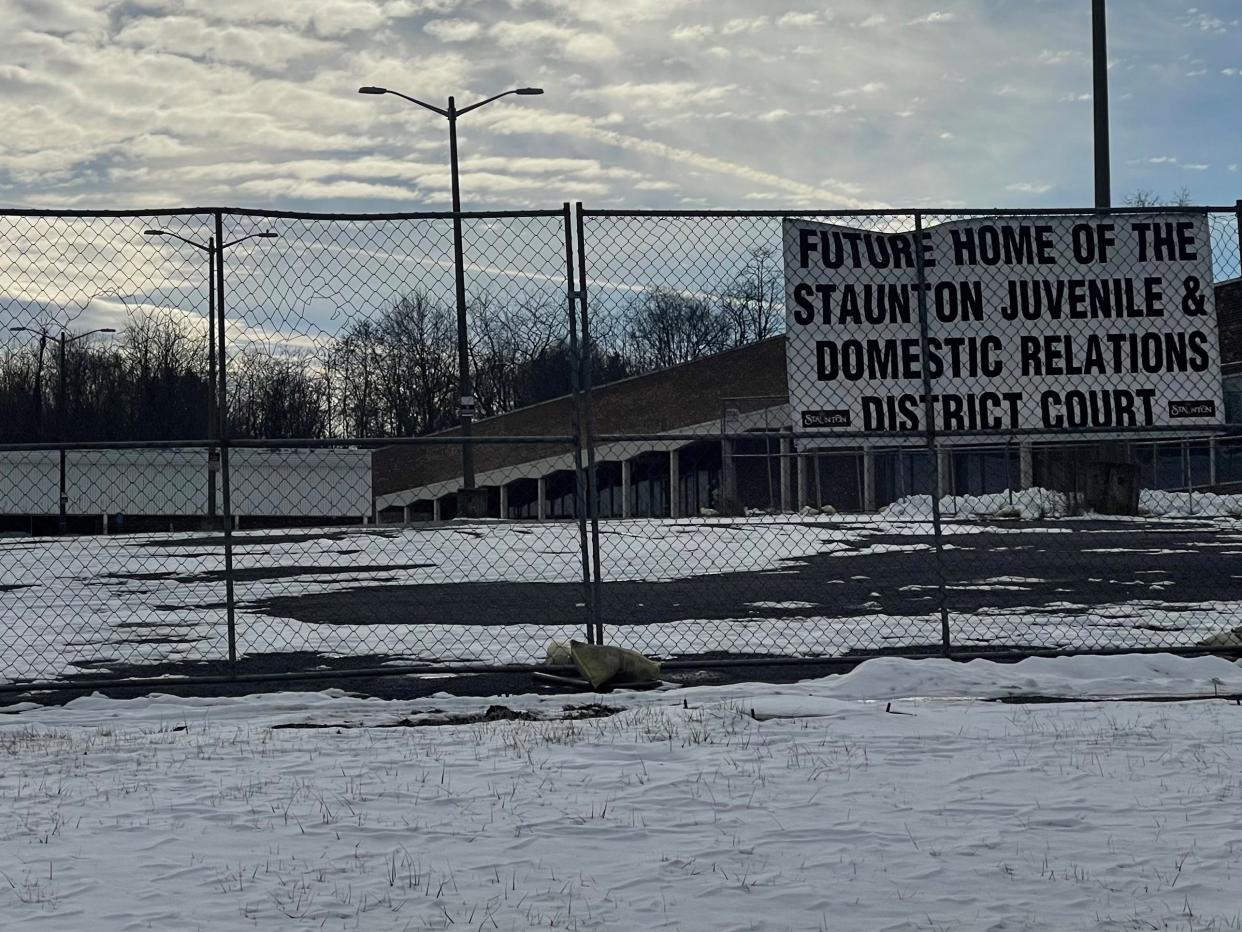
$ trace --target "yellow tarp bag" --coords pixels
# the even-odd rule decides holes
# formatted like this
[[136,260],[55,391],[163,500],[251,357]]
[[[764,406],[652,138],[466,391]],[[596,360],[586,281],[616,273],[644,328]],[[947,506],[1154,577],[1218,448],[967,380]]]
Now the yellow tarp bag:
[[660,664],[633,650],[603,645],[594,645],[571,640],[569,653],[574,664],[593,688],[597,689],[613,679],[619,679],[629,682],[655,682],[660,679],[661,671]]

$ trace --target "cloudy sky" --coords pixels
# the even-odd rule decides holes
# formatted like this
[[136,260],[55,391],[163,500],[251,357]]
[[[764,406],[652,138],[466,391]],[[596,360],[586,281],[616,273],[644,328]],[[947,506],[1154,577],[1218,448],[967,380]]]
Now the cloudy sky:
[[[11,206],[120,207],[211,205],[374,211],[443,208],[449,198],[444,120],[395,98],[357,96],[360,84],[382,84],[434,102],[456,93],[459,105],[519,84],[545,87],[545,97],[512,97],[462,118],[461,143],[466,207],[531,207],[581,199],[595,206],[668,207],[1038,206],[1087,204],[1091,198],[1089,0],[217,0],[0,0],[0,204]],[[1111,0],[1114,198],[1141,188],[1165,195],[1185,187],[1198,203],[1232,203],[1242,192],[1242,1]]]

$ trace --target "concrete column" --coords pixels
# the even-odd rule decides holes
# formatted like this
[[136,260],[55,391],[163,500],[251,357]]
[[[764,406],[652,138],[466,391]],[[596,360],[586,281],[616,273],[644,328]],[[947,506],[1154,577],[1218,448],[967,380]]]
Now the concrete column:
[[540,476],[537,480],[537,520],[544,521],[547,519],[547,502],[546,477]]
[[941,446],[935,453],[937,460],[938,483],[937,496],[943,498],[953,494],[952,462],[951,451]]
[[107,513],[101,513],[102,527],[102,535],[107,536],[109,532],[108,523],[108,517]]
[[737,493],[736,470],[734,456],[735,441],[731,438],[725,436],[722,441],[721,500],[718,506],[721,514],[732,514],[736,511],[740,512]]
[[680,474],[679,451],[671,448],[668,452],[668,462],[669,470],[668,477],[669,487],[668,494],[670,518],[681,518],[680,487]]
[[432,499],[432,511],[433,521],[437,522],[441,521],[441,506],[439,496]]
[[808,483],[810,475],[811,458],[807,455],[802,454],[795,457],[797,496],[796,506],[799,510],[809,505]]
[[795,510],[792,499],[792,477],[791,472],[793,456],[793,438],[781,438],[780,443],[779,473],[780,483],[780,508],[782,512],[791,512]]
[[412,522],[412,505],[407,504],[403,506],[403,523],[408,524]]
[[631,484],[632,480],[631,471],[631,463],[629,459],[622,459],[621,465],[622,509],[622,518],[627,519],[632,516],[631,503]]
[[1209,483],[1212,490],[1215,491],[1217,484],[1217,440],[1213,438],[1209,440]]
[[867,512],[872,512],[876,510],[875,467],[875,453],[869,446],[863,449],[863,509]]
[[509,515],[508,487],[507,483],[501,483],[498,488],[499,490],[499,517],[503,520],[508,519]]
[[1033,447],[1031,441],[1025,441],[1019,444],[1019,483],[1020,489],[1030,489],[1034,486],[1033,469]]

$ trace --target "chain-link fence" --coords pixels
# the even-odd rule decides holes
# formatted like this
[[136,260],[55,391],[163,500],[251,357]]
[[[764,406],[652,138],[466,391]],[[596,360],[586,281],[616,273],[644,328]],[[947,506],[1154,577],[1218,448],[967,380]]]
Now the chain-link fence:
[[900,653],[1241,647],[1236,551],[1242,548],[1242,440],[1232,430],[1242,370],[1238,211],[733,213],[592,211],[462,213],[457,241],[453,214],[330,215],[224,210],[100,214],[0,212],[0,684],[145,677],[276,676],[540,663],[549,641],[578,637],[688,662]]

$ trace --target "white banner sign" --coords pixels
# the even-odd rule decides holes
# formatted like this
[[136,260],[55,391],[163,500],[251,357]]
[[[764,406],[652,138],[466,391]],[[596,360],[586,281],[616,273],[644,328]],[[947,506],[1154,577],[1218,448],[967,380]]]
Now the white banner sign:
[[[920,329],[920,288],[913,233],[890,234],[808,221],[784,221],[788,382],[794,430],[877,434],[926,431],[929,409],[936,432],[976,434],[945,439],[971,440],[1034,429],[1062,439],[1073,432],[1114,428],[1128,436],[1161,427],[1207,428],[1223,423],[1223,407],[1208,224],[1203,214],[1095,216],[1070,215],[997,217],[956,221],[924,229],[923,248],[926,347]],[[868,442],[903,442],[876,437]]]

